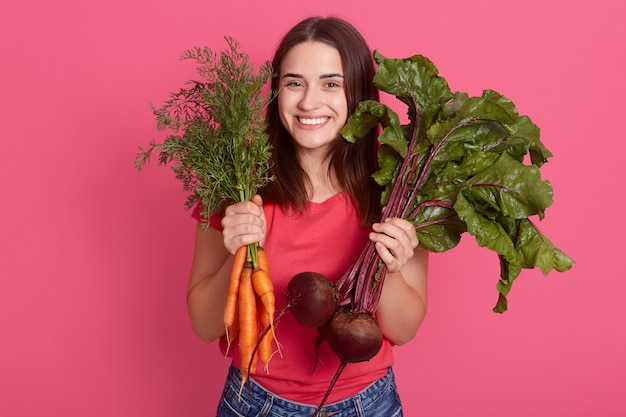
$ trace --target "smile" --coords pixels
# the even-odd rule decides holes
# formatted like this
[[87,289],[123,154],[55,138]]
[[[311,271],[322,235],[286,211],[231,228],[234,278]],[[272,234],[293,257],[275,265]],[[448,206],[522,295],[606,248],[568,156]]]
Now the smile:
[[322,117],[318,118],[298,118],[299,122],[305,125],[317,125],[322,124],[327,121],[328,117]]

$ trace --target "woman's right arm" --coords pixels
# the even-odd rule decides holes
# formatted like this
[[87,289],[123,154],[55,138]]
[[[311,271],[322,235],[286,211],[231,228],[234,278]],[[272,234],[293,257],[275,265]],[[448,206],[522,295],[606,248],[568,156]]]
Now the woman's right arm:
[[224,246],[222,232],[209,227],[204,231],[199,221],[196,229],[194,251],[191,271],[187,293],[187,305],[193,330],[203,341],[210,342],[217,339],[225,333],[223,315],[229,284],[230,269],[232,269],[233,257]]
[[252,202],[237,203],[228,207],[222,220],[223,232],[210,228],[203,230],[200,221],[196,228],[194,251],[187,295],[187,304],[193,330],[203,341],[210,342],[216,340],[225,333],[223,316],[230,280],[230,272],[232,268],[235,251],[241,246],[257,242],[263,242],[265,230],[265,220],[260,197],[255,196]]

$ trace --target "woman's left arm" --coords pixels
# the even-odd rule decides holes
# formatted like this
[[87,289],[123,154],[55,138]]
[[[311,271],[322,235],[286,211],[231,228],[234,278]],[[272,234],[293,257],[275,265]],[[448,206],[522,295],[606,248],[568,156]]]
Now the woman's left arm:
[[401,345],[413,339],[425,316],[427,309],[427,286],[428,252],[424,250],[416,249],[419,242],[416,236],[415,229],[408,221],[397,218],[391,218],[383,222],[374,224],[370,239],[375,242],[377,251],[381,259],[386,265],[388,269],[376,315],[378,321],[382,331],[386,338],[396,345]]

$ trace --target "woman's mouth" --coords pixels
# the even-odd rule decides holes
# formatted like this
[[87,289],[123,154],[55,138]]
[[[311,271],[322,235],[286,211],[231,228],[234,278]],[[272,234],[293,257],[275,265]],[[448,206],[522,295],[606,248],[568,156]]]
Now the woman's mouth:
[[327,121],[328,117],[308,118],[298,117],[298,120],[301,124],[306,125],[312,126],[316,125],[320,125]]

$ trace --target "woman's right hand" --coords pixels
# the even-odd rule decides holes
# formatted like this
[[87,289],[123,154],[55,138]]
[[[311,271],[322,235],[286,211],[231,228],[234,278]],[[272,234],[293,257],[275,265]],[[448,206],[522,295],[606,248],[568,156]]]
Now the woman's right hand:
[[223,232],[224,245],[231,254],[235,253],[239,247],[257,242],[262,244],[265,237],[266,227],[266,222],[264,212],[262,206],[262,199],[259,195],[255,195],[251,201],[238,202],[227,207],[224,216],[221,221]]

